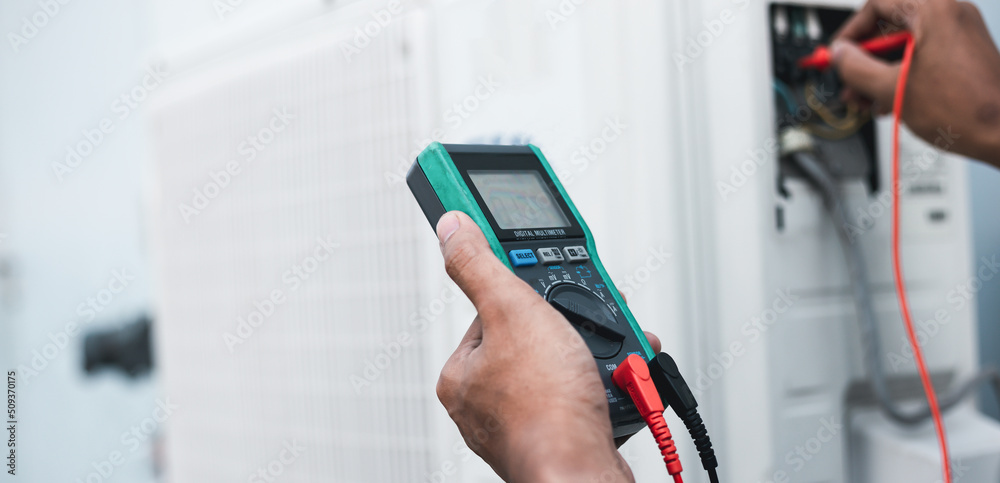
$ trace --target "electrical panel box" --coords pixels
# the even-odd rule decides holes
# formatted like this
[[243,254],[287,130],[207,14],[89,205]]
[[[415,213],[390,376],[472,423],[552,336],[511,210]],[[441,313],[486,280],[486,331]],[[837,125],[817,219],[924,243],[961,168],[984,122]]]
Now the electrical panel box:
[[[822,71],[799,68],[798,60],[810,54],[817,46],[829,44],[837,30],[854,13],[852,9],[809,7],[798,4],[773,3],[770,7],[770,40],[777,135],[786,127],[804,127],[814,136],[818,150],[824,159],[830,160],[830,171],[840,179],[863,179],[870,194],[880,190],[879,173],[875,166],[876,152],[875,126],[868,108],[841,101],[840,95],[843,87],[833,68]],[[779,166],[777,189],[784,197],[788,195],[785,185],[786,177],[800,177],[797,168],[783,158]]]

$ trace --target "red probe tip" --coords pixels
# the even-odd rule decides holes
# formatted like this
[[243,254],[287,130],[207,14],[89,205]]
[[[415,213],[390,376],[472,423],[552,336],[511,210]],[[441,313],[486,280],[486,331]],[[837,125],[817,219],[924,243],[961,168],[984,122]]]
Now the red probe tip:
[[809,55],[798,60],[798,64],[801,69],[811,69],[824,70],[830,67],[831,61],[831,57],[829,49],[825,46],[819,46]]
[[[859,43],[859,47],[863,50],[875,55],[885,54],[905,47],[912,37],[911,33],[907,31],[901,31],[895,33],[872,38]],[[820,45],[809,55],[798,60],[798,67],[805,69],[811,69],[824,70],[830,67],[832,63],[832,57],[829,47]]]

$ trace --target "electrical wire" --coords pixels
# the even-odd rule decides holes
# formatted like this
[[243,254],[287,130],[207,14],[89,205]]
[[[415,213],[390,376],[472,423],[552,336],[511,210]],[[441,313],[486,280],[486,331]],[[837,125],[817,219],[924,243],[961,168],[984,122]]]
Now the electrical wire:
[[644,359],[636,354],[631,354],[621,362],[612,374],[612,379],[615,385],[629,394],[639,413],[649,428],[659,448],[669,474],[672,476],[674,483],[684,483],[681,475],[682,467],[672,435],[664,418],[663,412],[665,408],[651,375],[650,371]]
[[[893,400],[888,387],[886,371],[880,356],[881,346],[881,333],[877,325],[870,281],[864,256],[859,244],[853,242],[846,204],[837,186],[836,181],[823,162],[810,152],[799,152],[791,155],[796,164],[821,192],[838,233],[838,238],[845,253],[862,339],[864,352],[873,391],[881,409],[892,420],[903,425],[914,425],[926,421],[933,413],[927,405],[909,411],[901,409]],[[982,383],[990,382],[1000,402],[1000,373],[995,369],[986,369],[941,398],[941,406],[944,411],[951,409],[973,393]]]
[[[906,87],[915,47],[915,41],[910,33],[901,33],[895,41],[905,42],[905,49],[897,79],[893,107],[892,170],[891,246],[893,273],[896,292],[904,324],[926,398],[930,415],[933,420],[942,460],[942,470],[945,483],[952,483],[949,452],[941,408],[925,363],[921,347],[917,338],[907,297],[900,256],[900,159],[899,135]],[[795,157],[804,165],[809,165],[812,156],[805,151],[800,151]],[[996,376],[979,374],[976,379],[984,378],[993,380],[997,387]],[[843,203],[837,207],[831,206],[832,212],[841,212]],[[883,404],[883,410],[893,406]],[[871,297],[865,296],[869,305]],[[827,193],[837,192],[834,188]],[[883,403],[889,401],[879,399]],[[873,380],[877,379],[873,373]],[[855,287],[856,292],[860,287]]]
[[777,78],[773,78],[772,85],[776,93],[782,98],[789,113],[794,114],[798,108],[798,102],[794,93],[784,82]]
[[709,475],[710,481],[717,482],[718,478],[717,472],[718,462],[706,427],[697,409],[698,404],[675,361],[668,353],[660,352],[648,362],[649,375],[664,407],[670,407],[682,421],[687,429],[698,452],[703,467]]
[[900,126],[907,82],[915,48],[915,43],[912,37],[907,41],[897,81],[894,104],[892,167],[892,227],[891,231],[893,268],[897,295],[907,333],[932,416],[941,452],[944,482],[948,483],[952,481],[948,446],[944,425],[935,391],[924,361],[922,350],[918,341],[910,312],[900,258],[900,218],[899,185],[900,175],[899,146]]
[[[815,95],[815,83],[811,82],[804,88],[807,105],[811,107],[829,127],[816,123],[807,123],[803,125],[811,134],[824,139],[836,141],[845,139],[855,134],[870,118],[870,114],[866,111],[862,111],[853,103],[848,103],[847,115],[842,119],[837,116],[823,103]],[[801,105],[795,92],[785,83],[777,78],[772,78],[772,88],[783,102],[787,111],[791,114],[796,114]]]
[[829,140],[842,140],[854,135],[870,118],[870,114],[866,111],[862,112],[854,102],[848,102],[845,117],[839,117],[824,103],[816,97],[817,88],[814,81],[808,81],[803,90],[807,104],[830,128],[826,128],[817,123],[810,123],[805,125],[806,129],[816,136]]
[[817,89],[815,81],[808,81],[803,89],[807,104],[819,115],[821,119],[831,127],[838,131],[847,131],[856,132],[867,118],[863,119],[860,115],[858,105],[854,102],[848,102],[845,117],[839,117],[832,112],[829,107],[819,100],[816,96]]

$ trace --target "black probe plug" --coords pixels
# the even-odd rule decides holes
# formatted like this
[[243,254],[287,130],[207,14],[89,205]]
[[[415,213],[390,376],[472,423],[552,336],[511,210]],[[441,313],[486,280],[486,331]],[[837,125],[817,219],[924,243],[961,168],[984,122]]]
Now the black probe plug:
[[675,413],[684,423],[690,434],[698,452],[704,468],[709,474],[712,483],[718,483],[718,478],[716,471],[718,464],[711,441],[702,419],[697,410],[697,402],[689,387],[682,376],[673,358],[665,353],[660,353],[648,363],[651,377],[665,406],[671,407]]

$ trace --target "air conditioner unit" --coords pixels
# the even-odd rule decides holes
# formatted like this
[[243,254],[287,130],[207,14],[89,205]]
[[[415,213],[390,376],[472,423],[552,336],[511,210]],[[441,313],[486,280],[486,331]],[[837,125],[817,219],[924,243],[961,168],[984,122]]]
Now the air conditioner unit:
[[[590,225],[606,265],[643,328],[657,333],[695,387],[727,481],[807,481],[885,481],[888,462],[917,458],[913,468],[937,468],[933,453],[906,450],[928,436],[898,432],[867,406],[847,397],[865,376],[842,256],[817,194],[802,181],[788,180],[780,194],[778,156],[764,148],[775,137],[771,97],[770,6],[746,1],[608,3],[514,0],[505,2],[422,2],[399,9],[393,2],[356,2],[253,40],[209,61],[182,54],[175,61],[186,67],[157,93],[149,123],[157,169],[154,233],[159,255],[159,349],[167,392],[182,407],[169,423],[168,472],[173,481],[247,479],[261,471],[293,481],[496,481],[494,473],[468,450],[433,393],[438,372],[475,313],[443,272],[435,238],[402,180],[414,157],[429,141],[539,144]],[[968,211],[962,162],[935,152],[935,168],[925,174],[941,191],[904,193],[904,256],[918,320],[932,318],[949,289],[969,279]],[[925,347],[932,372],[956,380],[975,369],[974,313],[960,309]],[[878,286],[876,297],[890,350],[904,350],[888,274],[888,217],[876,217],[863,242]],[[640,480],[664,476],[661,457],[645,432],[621,449]],[[953,434],[957,456],[972,442],[998,432],[969,406],[953,415],[967,423]],[[705,481],[686,436],[675,430],[689,481]],[[887,180],[888,126],[878,123],[876,170]],[[725,198],[719,190],[749,158],[755,169]],[[862,212],[878,197],[857,182],[847,187]],[[987,475],[1000,447],[989,446],[970,459]],[[906,152],[922,154],[926,146],[907,137]],[[904,481],[933,481],[931,471]],[[822,2],[827,7],[853,7],[854,3]],[[926,215],[943,209],[945,221]],[[871,454],[895,455],[876,462]]]

